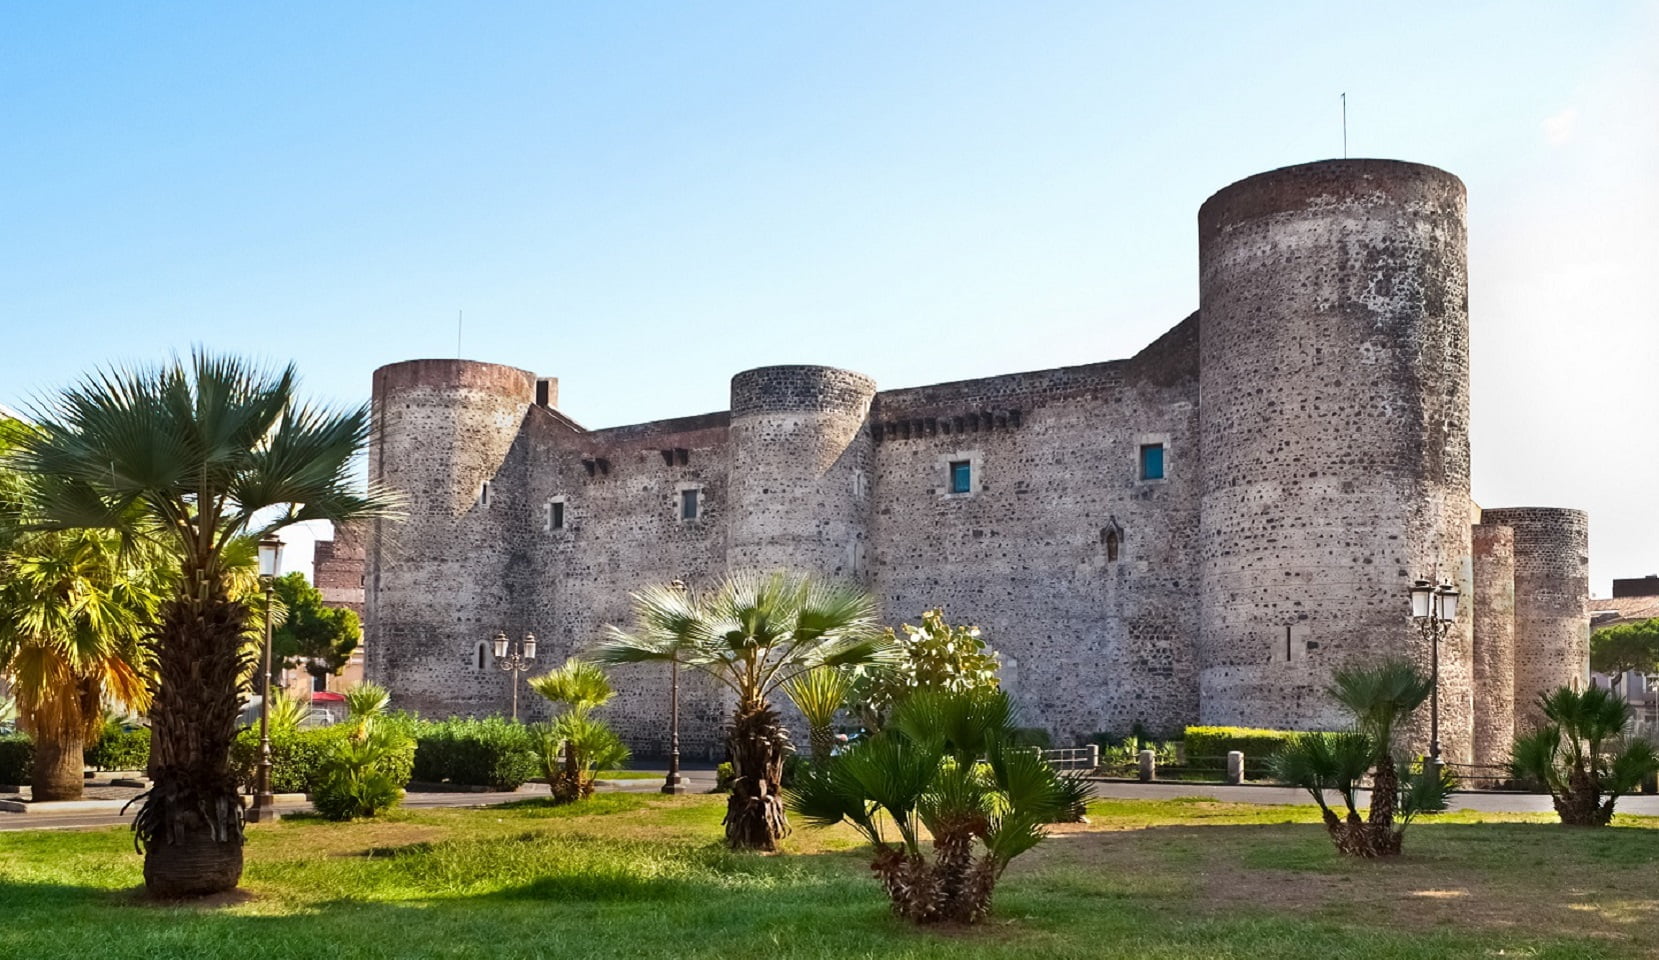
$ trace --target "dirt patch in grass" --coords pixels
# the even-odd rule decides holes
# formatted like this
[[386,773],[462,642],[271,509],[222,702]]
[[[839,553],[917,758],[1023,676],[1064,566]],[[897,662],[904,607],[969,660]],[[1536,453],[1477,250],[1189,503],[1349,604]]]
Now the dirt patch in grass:
[[[1024,869],[1102,868],[1125,877],[1138,877],[1142,893],[1178,894],[1166,907],[1187,916],[1219,916],[1253,910],[1398,930],[1526,931],[1533,936],[1587,937],[1639,944],[1659,939],[1659,898],[1652,897],[1651,871],[1659,864],[1659,831],[1632,828],[1616,838],[1544,825],[1530,826],[1486,825],[1484,831],[1512,830],[1498,849],[1481,849],[1459,826],[1413,827],[1400,858],[1372,861],[1342,858],[1331,848],[1320,826],[1309,824],[1163,827],[1109,822],[1055,827],[1053,840],[1020,862]],[[1611,839],[1639,850],[1612,863],[1595,846]],[[1179,880],[1180,892],[1153,880]],[[1527,862],[1515,862],[1524,850]]]

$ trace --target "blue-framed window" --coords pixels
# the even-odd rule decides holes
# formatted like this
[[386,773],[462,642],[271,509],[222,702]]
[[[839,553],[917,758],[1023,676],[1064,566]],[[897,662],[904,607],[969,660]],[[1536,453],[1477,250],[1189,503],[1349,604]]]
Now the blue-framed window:
[[949,489],[951,494],[963,494],[971,492],[971,461],[951,461],[949,465],[950,482]]
[[1161,444],[1143,444],[1140,448],[1140,479],[1145,480],[1156,480],[1165,478],[1165,447]]
[[687,489],[681,491],[681,521],[694,520],[698,518],[699,504],[698,496],[699,492],[697,489]]

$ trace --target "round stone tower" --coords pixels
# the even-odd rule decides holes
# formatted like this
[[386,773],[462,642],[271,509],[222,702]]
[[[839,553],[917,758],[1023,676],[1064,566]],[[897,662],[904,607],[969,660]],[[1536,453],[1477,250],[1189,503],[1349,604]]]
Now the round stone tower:
[[[1451,577],[1470,595],[1470,535],[1465,190],[1458,178],[1429,166],[1384,160],[1333,160],[1275,170],[1232,184],[1208,199],[1199,212],[1201,283],[1200,353],[1201,539],[1204,546],[1199,647],[1202,722],[1333,729],[1346,719],[1325,693],[1333,669],[1390,655],[1412,657],[1427,671],[1429,652],[1409,618],[1408,587],[1414,578]],[[1469,617],[1463,615],[1441,653],[1441,735],[1448,761],[1468,759],[1471,731]]]
[[1506,762],[1512,749],[1515,727],[1515,534],[1510,527],[1487,522],[1473,526],[1472,534],[1474,595],[1468,608],[1473,618],[1473,663],[1472,680],[1475,705],[1473,739],[1474,763],[1499,764]]
[[370,476],[402,495],[404,520],[378,522],[370,532],[365,573],[365,677],[392,689],[398,707],[436,715],[503,712],[509,694],[507,675],[496,668],[486,644],[499,629],[522,634],[522,625],[514,621],[507,567],[528,527],[521,479],[509,467],[509,456],[538,385],[534,374],[508,366],[461,360],[415,360],[381,367],[373,377]]
[[873,380],[855,372],[820,366],[773,366],[738,373],[731,381],[731,460],[726,562],[730,571],[792,569],[861,582],[865,577],[872,441],[864,425],[876,388]]
[[1564,686],[1588,686],[1589,624],[1588,517],[1582,510],[1550,508],[1509,508],[1482,510],[1481,523],[1513,529],[1514,603],[1514,723],[1517,731],[1529,729],[1543,718],[1536,705],[1540,695]]

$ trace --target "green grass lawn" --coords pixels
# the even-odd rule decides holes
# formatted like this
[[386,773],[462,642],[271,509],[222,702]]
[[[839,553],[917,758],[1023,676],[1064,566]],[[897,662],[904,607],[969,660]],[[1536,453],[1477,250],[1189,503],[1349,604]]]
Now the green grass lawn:
[[557,808],[538,798],[489,809],[402,811],[383,821],[343,824],[296,818],[250,828],[243,896],[207,906],[157,906],[139,896],[140,862],[125,831],[0,833],[0,957],[317,957],[981,958],[1226,958],[1635,957],[1659,945],[1659,822],[1629,817],[1602,831],[1567,830],[1542,817],[1453,815],[1423,820],[1407,834],[1406,855],[1392,863],[1338,860],[1309,808],[1263,807],[1202,801],[1096,803],[1091,824],[1056,828],[1056,837],[1009,868],[989,922],[972,929],[915,929],[892,918],[850,831],[798,828],[784,856],[733,855],[719,844],[722,797],[602,794],[580,807]]

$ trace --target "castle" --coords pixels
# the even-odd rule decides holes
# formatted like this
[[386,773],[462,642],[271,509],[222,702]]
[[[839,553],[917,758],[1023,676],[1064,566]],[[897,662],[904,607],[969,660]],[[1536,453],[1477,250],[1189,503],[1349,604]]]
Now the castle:
[[[1464,184],[1432,166],[1383,160],[1333,160],[1275,170],[1226,186],[1199,209],[1199,310],[1130,359],[886,391],[850,370],[782,365],[737,373],[728,411],[590,431],[562,409],[556,380],[504,365],[416,359],[374,373],[371,478],[405,495],[408,517],[368,532],[366,675],[390,688],[401,705],[433,714],[504,712],[511,683],[486,650],[495,632],[537,634],[547,665],[592,643],[602,623],[630,623],[629,590],[679,577],[698,589],[737,569],[796,568],[865,585],[894,625],[941,606],[951,621],[978,624],[1004,661],[1003,676],[1028,725],[1047,727],[1059,742],[1139,724],[1159,734],[1192,723],[1332,729],[1343,717],[1323,693],[1336,666],[1392,654],[1429,666],[1430,650],[1409,618],[1408,586],[1416,578],[1451,578],[1466,600],[1440,655],[1441,735],[1449,762],[1500,762],[1540,691],[1588,679],[1587,516],[1551,508],[1481,509],[1471,501]],[[637,749],[661,750],[667,740],[667,669],[656,665],[617,668],[620,696],[607,714]],[[682,735],[690,751],[716,744],[726,708],[712,686],[691,682],[682,691]],[[1427,741],[1426,709],[1411,734],[1418,749]]]

